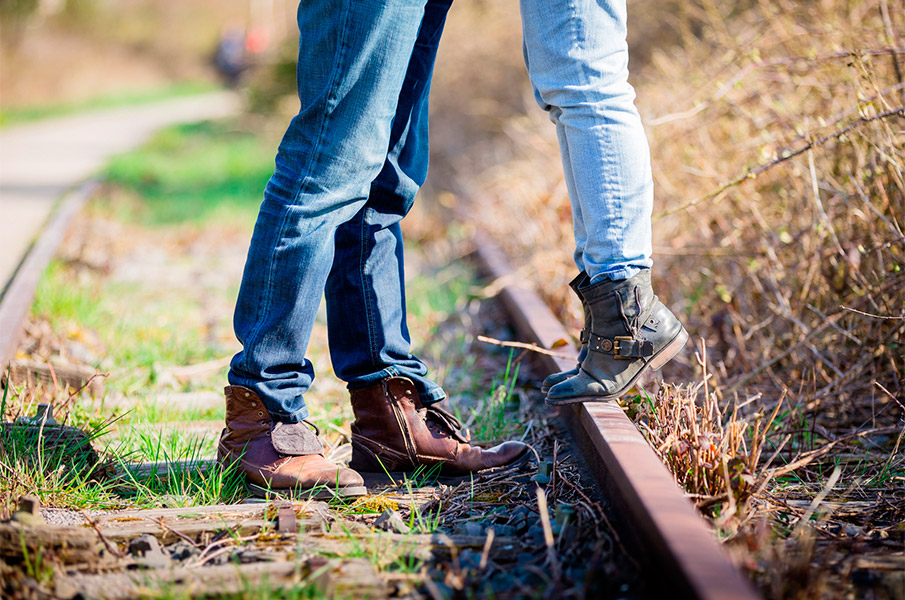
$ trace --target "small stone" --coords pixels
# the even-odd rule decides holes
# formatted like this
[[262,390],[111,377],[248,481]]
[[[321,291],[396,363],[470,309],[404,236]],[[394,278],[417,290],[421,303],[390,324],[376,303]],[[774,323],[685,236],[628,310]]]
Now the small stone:
[[465,523],[465,535],[472,536],[480,536],[484,534],[484,529],[481,524],[474,522],[470,521]]
[[404,522],[399,513],[391,509],[386,509],[374,522],[374,527],[378,528],[385,531],[403,534],[408,534],[411,528]]
[[566,577],[570,580],[574,582],[581,582],[584,580],[585,572],[584,568],[577,567],[566,570]]
[[495,536],[506,537],[516,536],[516,528],[512,526],[506,525],[493,525]]
[[521,566],[528,565],[534,563],[536,559],[535,555],[528,553],[519,553],[516,558],[516,563]]
[[47,425],[58,425],[58,423],[53,416],[53,405],[45,403],[39,403],[37,409],[37,413],[34,419],[34,423],[43,423]]
[[34,516],[40,516],[40,501],[36,496],[30,495],[24,495],[19,498],[18,503],[18,512],[28,513]]
[[481,553],[469,549],[461,551],[458,556],[460,565],[463,568],[469,568],[476,569],[480,567]]
[[457,524],[453,529],[452,533],[455,535],[468,535],[467,529],[468,522],[462,522]]
[[268,559],[266,553],[256,550],[242,550],[235,556],[240,564],[247,564],[265,561]]
[[143,534],[130,541],[129,546],[129,553],[135,556],[144,556],[150,552],[160,551],[161,548],[159,542],[156,537],[151,534]]
[[540,485],[546,485],[550,482],[553,470],[553,464],[550,462],[543,461],[538,464],[537,474],[535,477],[535,481]]
[[500,506],[491,510],[485,517],[485,521],[504,522],[508,520],[510,516],[507,508]]
[[27,526],[39,526],[46,525],[44,519],[37,515],[32,514],[29,512],[17,511],[11,516],[12,520]]
[[529,528],[526,534],[527,538],[532,545],[544,545],[545,541],[544,536],[544,532],[543,528],[539,525],[534,525]]
[[149,568],[162,568],[170,565],[170,560],[164,553],[156,537],[150,534],[142,534],[130,542],[129,547],[129,552],[137,564]]
[[512,590],[516,587],[516,579],[512,574],[504,572],[498,572],[489,581],[490,586],[494,594],[485,594],[490,597],[504,595]]
[[526,519],[530,511],[527,507],[519,505],[515,510],[511,511],[511,515],[510,520],[513,521],[521,519]]
[[173,560],[184,561],[201,553],[196,547],[184,541],[179,541],[166,548]]
[[846,523],[843,528],[844,533],[849,536],[854,537],[863,534],[863,528],[850,523]]

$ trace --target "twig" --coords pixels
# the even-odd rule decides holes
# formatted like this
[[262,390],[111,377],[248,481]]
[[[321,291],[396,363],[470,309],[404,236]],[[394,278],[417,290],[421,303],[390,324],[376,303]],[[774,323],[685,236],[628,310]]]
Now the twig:
[[905,320],[905,316],[888,316],[878,315],[862,311],[842,305],[839,306],[844,310],[856,313],[865,316],[877,319],[890,320]]
[[874,381],[874,385],[878,387],[904,410],[905,410],[905,405],[902,404],[899,399],[881,384],[877,381]]
[[823,456],[839,443],[853,439],[870,435],[898,432],[900,428],[896,426],[855,432],[837,439],[820,448],[801,455],[798,459],[782,467],[780,467],[769,472],[771,477],[777,477],[796,470]]
[[561,577],[561,572],[555,549],[555,542],[549,516],[546,495],[543,489],[539,487],[536,490],[538,507],[544,534],[544,538],[547,549],[547,555],[554,581],[559,581]]
[[84,510],[79,511],[81,515],[86,521],[95,531],[102,542],[109,552],[118,558],[122,558],[125,556],[122,552],[116,545],[111,543],[102,532],[96,522],[90,518]]
[[554,352],[543,348],[532,343],[531,344],[520,342],[503,341],[481,335],[477,335],[478,341],[504,347],[518,348],[553,357],[569,360],[575,360],[575,355],[568,355]]
[[699,103],[692,108],[682,112],[672,113],[646,121],[647,126],[652,127],[678,120],[686,119],[692,117],[706,109],[714,102],[719,100],[750,74],[758,70],[794,65],[798,63],[814,63],[843,58],[888,55],[895,57],[899,54],[905,54],[905,49],[893,48],[882,48],[878,49],[856,50],[824,54],[814,57],[807,56],[789,57],[751,64],[739,71],[736,75],[723,85],[708,99]]
[[841,136],[865,124],[895,116],[905,116],[905,105],[868,117],[862,117],[846,126],[824,136],[811,141],[797,149],[784,151],[781,156],[765,164],[749,169],[744,173],[718,187],[711,192],[672,209],[664,211],[652,217],[656,220],[688,209],[719,196],[733,187],[749,179],[753,179],[768,170],[776,166]]
[[842,472],[841,468],[837,465],[832,472],[824,487],[813,500],[804,514],[800,519],[795,528],[795,533],[800,533],[811,517],[825,498],[836,484]]
[[488,558],[493,542],[495,535],[495,531],[491,528],[487,530],[487,535],[483,549],[481,558],[479,564],[479,569],[483,571],[486,567]]
[[162,529],[174,535],[187,542],[196,548],[201,547],[197,543],[190,538],[184,534],[171,528],[164,523],[163,517],[159,517],[153,521]]

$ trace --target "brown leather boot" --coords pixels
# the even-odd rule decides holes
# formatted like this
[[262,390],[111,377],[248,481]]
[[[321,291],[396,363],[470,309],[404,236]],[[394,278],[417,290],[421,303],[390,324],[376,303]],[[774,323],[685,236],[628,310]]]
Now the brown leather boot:
[[470,445],[461,432],[462,425],[454,416],[434,405],[426,406],[422,404],[412,381],[402,377],[391,377],[367,387],[351,391],[352,408],[355,419],[351,426],[353,451],[350,467],[362,472],[378,472],[411,471],[420,466],[429,467],[440,464],[442,475],[461,475],[509,465],[526,455],[528,448],[524,443],[511,441],[486,449]]
[[227,386],[225,390],[226,402],[226,427],[223,431],[218,446],[218,461],[224,466],[237,463],[239,471],[245,474],[249,491],[258,496],[281,494],[318,498],[329,498],[339,496],[359,496],[367,493],[363,479],[355,471],[332,464],[323,455],[324,450],[314,426],[305,422],[291,424],[274,422],[256,392],[240,386]]

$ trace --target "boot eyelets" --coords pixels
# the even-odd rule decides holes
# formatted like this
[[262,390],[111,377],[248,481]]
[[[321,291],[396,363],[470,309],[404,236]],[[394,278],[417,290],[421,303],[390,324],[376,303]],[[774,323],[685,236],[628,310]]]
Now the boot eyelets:
[[257,403],[256,402],[252,402],[251,405],[253,407],[257,407]]
[[258,415],[259,417],[263,417],[264,415],[262,411],[258,411]]

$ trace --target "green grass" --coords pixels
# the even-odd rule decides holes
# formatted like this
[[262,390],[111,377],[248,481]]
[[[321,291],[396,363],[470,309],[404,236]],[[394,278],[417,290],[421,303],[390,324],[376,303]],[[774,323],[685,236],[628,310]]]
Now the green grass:
[[[473,291],[477,286],[477,275],[462,260],[413,277],[406,284],[406,307],[411,319],[433,321],[439,316],[446,317],[463,309],[467,302],[475,297]],[[409,249],[408,253],[414,253],[415,249]]]
[[57,104],[50,104],[0,109],[0,128],[16,124],[31,122],[54,117],[59,117],[85,111],[116,108],[126,106],[143,104],[181,97],[194,95],[215,90],[217,86],[207,83],[191,82],[177,84],[162,88],[100,96],[76,102]]
[[103,342],[105,359],[95,366],[100,368],[115,367],[114,376],[108,380],[108,388],[128,394],[145,390],[159,375],[160,365],[186,365],[219,358],[230,350],[223,347],[211,346],[207,338],[207,325],[201,315],[203,310],[200,300],[184,295],[160,294],[152,286],[118,283],[79,274],[54,260],[43,274],[37,289],[32,314],[48,321],[54,331],[66,334],[69,338],[78,340],[89,331]]
[[[66,442],[55,442],[55,427],[46,425],[29,427],[7,424],[0,428],[0,518],[10,513],[18,496],[28,494],[36,495],[44,505],[63,506],[74,508],[105,508],[119,504],[110,486],[99,482],[103,477],[103,466],[94,462],[90,447],[92,442],[105,433],[112,422],[108,421],[96,427],[88,430],[82,439],[72,439]],[[15,402],[20,390],[8,385],[4,390],[0,404],[0,422],[11,421],[8,409]]]
[[510,439],[522,429],[521,425],[510,416],[513,399],[517,398],[515,390],[520,364],[513,365],[513,353],[510,352],[509,359],[504,370],[494,381],[489,395],[482,400],[474,411],[475,418],[474,437],[479,440],[495,440]]
[[162,130],[143,148],[120,156],[112,160],[105,174],[108,181],[130,193],[133,201],[110,203],[102,208],[111,210],[116,219],[153,226],[220,223],[224,222],[250,224],[254,222],[265,185],[273,171],[274,140],[264,140],[261,135],[237,127],[233,121],[205,122],[175,126]]

